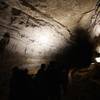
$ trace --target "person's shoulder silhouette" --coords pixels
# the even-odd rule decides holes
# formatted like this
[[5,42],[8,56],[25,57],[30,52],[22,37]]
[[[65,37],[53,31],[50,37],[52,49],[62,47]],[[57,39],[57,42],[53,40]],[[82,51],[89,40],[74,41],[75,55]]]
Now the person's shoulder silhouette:
[[0,51],[3,52],[6,46],[6,44],[7,46],[10,40],[10,33],[6,32],[3,36],[3,37],[0,41]]
[[46,69],[46,65],[45,64],[41,64],[41,66],[36,75],[36,77],[42,77],[42,76],[44,73]]

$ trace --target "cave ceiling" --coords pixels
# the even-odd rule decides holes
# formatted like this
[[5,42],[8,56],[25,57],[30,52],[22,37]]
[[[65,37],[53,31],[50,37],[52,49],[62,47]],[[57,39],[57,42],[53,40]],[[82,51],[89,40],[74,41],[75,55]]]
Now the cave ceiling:
[[[93,15],[95,15],[96,10],[96,6],[97,0],[0,0],[0,39],[2,40],[5,33],[7,33],[11,36],[8,37],[10,38],[9,43],[5,46],[6,51],[7,55],[8,59],[7,58],[8,63],[11,62],[15,63],[19,61],[24,62],[33,63],[34,60],[36,64],[36,60],[37,58],[40,63],[44,59],[49,59],[60,51],[66,45],[70,35],[76,27],[88,28],[90,25],[91,20]],[[20,59],[22,56],[24,60]],[[100,20],[98,16],[98,21]],[[14,57],[16,59],[11,59]],[[94,21],[93,19],[92,22]],[[18,57],[15,56],[17,55]]]

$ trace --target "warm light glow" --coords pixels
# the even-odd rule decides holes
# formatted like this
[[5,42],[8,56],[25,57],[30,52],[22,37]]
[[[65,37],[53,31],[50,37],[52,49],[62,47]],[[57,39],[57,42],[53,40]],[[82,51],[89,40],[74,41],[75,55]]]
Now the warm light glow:
[[95,58],[96,62],[100,63],[100,57],[96,57],[98,58]]
[[49,42],[49,37],[47,36],[42,36],[37,39],[43,44],[45,44]]
[[99,45],[96,49],[96,52],[99,53],[100,53],[100,47]]
[[99,36],[100,34],[100,25],[96,25],[94,28],[93,32],[95,36]]
[[45,28],[41,28],[37,30],[35,30],[36,35],[35,33],[34,37],[35,41],[40,44],[43,48],[47,48],[51,46],[51,45],[56,43],[56,40],[55,42],[56,38],[54,38],[53,34],[56,34],[54,30],[53,30],[48,27],[43,27]]
[[[36,28],[29,27],[25,28],[20,32],[26,37],[23,37],[24,43],[25,41],[24,47],[26,47],[26,50],[24,50],[26,53],[26,55],[33,57],[33,56],[38,57],[45,57],[53,55],[63,48],[65,45],[66,41],[65,41],[63,36],[58,33],[55,29],[55,28],[48,26],[42,26],[38,27],[34,27]],[[20,50],[17,51],[21,51],[20,49],[22,46],[21,45],[18,49]]]

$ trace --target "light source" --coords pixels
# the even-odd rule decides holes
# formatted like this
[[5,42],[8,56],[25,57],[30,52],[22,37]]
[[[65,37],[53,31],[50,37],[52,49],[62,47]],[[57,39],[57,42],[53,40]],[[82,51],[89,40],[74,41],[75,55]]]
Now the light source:
[[42,58],[40,57],[45,57],[54,55],[54,54],[58,53],[59,50],[64,47],[66,42],[63,36],[58,33],[55,29],[56,28],[47,25],[46,26],[42,26],[33,28],[32,27],[28,27],[22,30],[22,32],[25,36],[25,39],[23,36],[23,40],[26,41],[25,46],[27,49],[26,48],[27,52],[26,55],[28,55],[32,57],[33,56],[38,57]]
[[97,63],[100,63],[100,57],[96,57],[95,59]]
[[99,36],[100,34],[100,25],[97,24],[94,28],[93,32],[95,36]]
[[96,51],[98,53],[100,53],[100,46],[97,46]]
[[58,33],[54,33],[56,32],[48,27],[43,27],[37,30],[35,30],[34,34],[35,32],[34,36],[34,40],[41,46],[43,47],[41,48],[47,48],[56,43],[55,39],[56,41],[56,39],[53,35]]

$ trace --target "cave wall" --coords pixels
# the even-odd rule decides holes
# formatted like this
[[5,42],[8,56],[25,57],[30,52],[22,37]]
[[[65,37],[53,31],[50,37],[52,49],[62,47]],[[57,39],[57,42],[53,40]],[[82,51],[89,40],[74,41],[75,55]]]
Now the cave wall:
[[[25,59],[26,62],[27,58],[34,59],[48,59],[50,55],[51,56],[56,53],[56,51],[61,49],[64,45],[69,36],[69,33],[67,28],[49,16],[45,14],[38,10],[39,9],[34,8],[34,6],[30,5],[30,2],[22,1],[9,1],[3,5],[1,6],[5,6],[7,7],[2,7],[0,20],[1,24],[0,26],[1,30],[1,39],[2,39],[4,34],[7,32],[10,34],[10,39],[9,44],[5,47],[7,51],[9,51],[15,55],[17,55],[20,57],[16,57],[16,59],[22,57],[24,57],[21,59]],[[20,3],[22,6],[22,8],[20,9],[18,4],[15,3]],[[41,35],[45,35],[45,37],[44,37]],[[48,41],[46,38],[47,35]],[[3,1],[4,2],[3,0],[1,3],[1,5]],[[42,36],[42,38],[40,37]],[[51,51],[51,55],[50,53]],[[49,52],[49,56],[48,54]],[[13,4],[14,3],[16,4]]]
[[[58,51],[62,49],[67,42],[69,37],[70,37],[70,33],[77,27],[81,27],[85,28],[89,27],[89,25],[91,17],[94,13],[95,6],[96,4],[96,0],[88,0],[90,1],[84,0],[58,0],[10,0],[0,0],[0,38],[2,39],[4,34],[7,32],[10,34],[10,40],[6,47],[4,48],[10,53],[8,54],[7,52],[5,53],[9,59],[9,61],[7,58],[7,63],[12,62],[12,63],[19,62],[19,64],[24,62],[24,63],[28,61],[28,63],[36,62],[36,58],[40,63],[43,59],[43,62],[48,60],[44,60],[46,59],[51,59],[53,55],[55,55]],[[14,59],[11,59],[16,55],[19,56]],[[48,37],[48,40],[44,37]],[[20,60],[18,59],[23,58]]]

